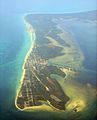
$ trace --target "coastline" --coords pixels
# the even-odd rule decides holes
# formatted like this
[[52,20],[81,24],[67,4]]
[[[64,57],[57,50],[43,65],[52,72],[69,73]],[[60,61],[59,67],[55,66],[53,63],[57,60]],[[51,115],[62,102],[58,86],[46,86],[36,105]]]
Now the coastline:
[[[17,104],[17,101],[18,95],[22,86],[25,75],[25,68],[24,70],[26,62],[29,56],[33,49],[36,37],[35,30],[32,25],[28,22],[27,22],[25,18],[28,14],[29,15],[29,14],[30,13],[26,14],[23,15],[23,22],[26,27],[26,31],[27,31],[30,37],[31,43],[31,45],[25,57],[24,62],[22,66],[22,74],[19,82],[19,86],[17,87],[15,101],[15,106],[18,110],[23,111],[29,111],[27,112],[35,110],[37,111],[42,110],[43,112],[45,107],[47,109],[45,110],[52,112],[50,111],[54,112],[54,110],[59,113],[59,109],[57,109],[51,105],[49,101],[48,100],[49,104],[53,107],[52,108],[48,106],[43,104],[44,105],[38,106],[27,107],[23,109],[20,109]],[[60,112],[65,112],[63,110]]]
[[[34,30],[32,25],[28,22],[27,21],[25,18],[26,16],[30,14],[30,13],[23,15],[23,22],[26,27],[26,30],[30,37],[31,43],[31,45],[25,57],[24,62],[22,68],[23,72],[22,70],[22,74],[20,80],[19,85],[17,89],[15,101],[15,104],[16,108],[20,110],[20,111],[24,111],[25,109],[25,111],[30,110],[31,111],[36,110],[40,110],[38,109],[43,110],[44,106],[48,111],[53,111],[53,109],[54,109],[58,112],[60,110],[53,108],[55,107],[51,106],[53,107],[51,108],[45,105],[41,106],[37,106],[36,108],[36,106],[32,107],[27,107],[23,109],[20,109],[17,104],[17,100],[20,90],[22,86],[25,74],[25,68],[24,70],[25,64],[29,56],[33,49],[34,43],[32,42],[35,42],[35,36],[36,38],[35,34],[35,30]],[[51,105],[50,102],[49,104]]]
[[24,62],[22,68],[22,75],[20,81],[19,87],[17,89],[16,93],[15,104],[16,108],[22,111],[22,109],[20,109],[17,105],[17,98],[22,85],[25,73],[25,69],[24,69],[26,61],[27,61],[27,59],[32,51],[34,44],[36,38],[35,31],[30,23],[28,23],[25,19],[25,17],[30,13],[26,14],[23,16],[23,22],[26,27],[29,37],[30,35],[31,45],[25,57]]
[[[17,101],[20,90],[22,86],[25,74],[25,68],[24,70],[25,64],[26,63],[29,56],[33,49],[33,44],[32,43],[34,39],[35,41],[35,30],[34,30],[32,25],[28,22],[26,20],[24,15],[24,23],[27,29],[27,31],[31,39],[30,38],[31,42],[31,46],[30,46],[28,51],[25,57],[24,62],[22,68],[23,72],[22,73],[20,82],[19,87],[19,89],[17,89],[17,93],[15,101],[15,105],[17,109],[18,108],[20,111],[24,111],[25,109],[25,111],[30,110],[30,111],[39,110],[37,111],[42,110],[43,110],[44,107],[49,111],[49,110],[51,111],[53,110],[49,108],[48,110],[48,107],[43,105],[43,106],[41,106],[35,107],[37,106],[31,107],[27,107],[23,109],[20,109],[17,104]],[[67,84],[68,85],[70,90],[69,89],[69,93],[67,90],[68,96],[70,93],[70,98],[72,96],[72,92],[70,92],[74,90],[72,88],[76,88],[76,87],[76,83],[78,87],[79,85],[79,88],[81,88],[80,84],[77,84],[77,82],[75,81],[73,81],[75,84],[73,87],[72,86],[73,83],[72,82],[71,80],[71,84],[72,83],[71,85]],[[83,107],[78,109],[81,110],[85,108],[87,106],[85,104],[86,102],[83,98],[83,96],[80,98],[79,95],[78,93],[78,99],[79,98],[83,100],[80,101],[81,106]],[[67,112],[69,109],[68,108],[70,108],[71,111],[72,107],[72,102],[73,104],[77,104],[76,103],[75,101],[77,98],[76,96],[74,99],[74,103],[73,103],[73,101],[69,101],[71,102],[67,103],[66,107],[67,107]],[[81,58],[83,58],[84,58],[83,54],[81,54]],[[60,81],[63,82],[59,84],[65,85],[65,86],[67,85],[63,84],[62,83],[65,81]],[[80,91],[80,89],[79,89],[79,93],[82,94]],[[82,53],[80,49],[78,50]],[[53,105],[52,108],[54,108]],[[80,59],[82,60],[84,59]],[[64,86],[63,87],[64,89]],[[65,92],[65,89],[64,90]],[[75,94],[75,91],[74,92]],[[78,100],[79,102],[79,99]]]

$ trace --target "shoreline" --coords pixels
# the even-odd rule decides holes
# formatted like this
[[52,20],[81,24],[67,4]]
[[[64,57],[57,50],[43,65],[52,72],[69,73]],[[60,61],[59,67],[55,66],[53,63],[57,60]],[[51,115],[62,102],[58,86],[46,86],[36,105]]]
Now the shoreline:
[[[22,66],[22,74],[19,82],[19,86],[17,87],[15,101],[15,106],[18,110],[23,111],[30,111],[37,110],[35,111],[40,110],[44,110],[45,107],[47,110],[48,111],[52,111],[53,113],[55,109],[57,113],[58,111],[59,113],[59,109],[56,109],[56,108],[52,106],[52,108],[48,106],[43,104],[44,105],[38,106],[27,107],[23,109],[20,109],[17,104],[17,101],[18,95],[22,86],[25,74],[25,68],[24,70],[25,64],[29,56],[33,49],[36,37],[35,32],[35,30],[34,30],[32,25],[28,22],[27,22],[25,18],[28,14],[29,15],[29,13],[24,15],[23,16],[23,20],[25,27],[26,25],[26,30],[28,33],[30,37],[31,43],[32,44],[27,53],[25,57],[24,62]],[[65,111],[60,111],[63,112]]]
[[26,31],[28,32],[29,38],[30,36],[31,45],[25,57],[24,62],[22,68],[22,75],[20,81],[19,87],[17,87],[15,100],[15,104],[16,108],[22,111],[24,111],[18,107],[17,104],[17,98],[22,85],[25,73],[25,69],[24,69],[26,61],[27,61],[27,59],[32,51],[36,37],[35,34],[35,30],[34,30],[32,25],[25,20],[25,17],[29,14],[25,14],[23,17],[23,22],[25,26],[25,27],[27,30]]
[[[26,15],[32,14],[30,13],[27,14],[24,14],[23,17],[23,22],[25,26],[26,30],[30,37],[31,43],[31,45],[24,59],[24,64],[23,62],[22,71],[23,69],[22,73],[19,83],[20,83],[18,87],[17,88],[16,96],[15,101],[15,105],[18,110],[23,111],[27,111],[28,110],[33,111],[35,109],[36,111],[38,107],[38,111],[39,109],[42,110],[44,109],[40,108],[43,106],[37,106],[27,107],[23,109],[19,108],[17,104],[17,101],[20,90],[22,86],[25,74],[25,68],[24,70],[25,64],[26,63],[29,56],[33,49],[34,44],[35,40],[35,36],[36,38],[35,34],[35,30],[34,30],[32,25],[24,18],[28,16]],[[47,107],[49,106],[44,106],[48,108],[45,109],[49,110],[48,109],[51,111],[53,111],[55,109],[57,113],[59,111],[60,110],[56,109],[52,106],[52,108]]]

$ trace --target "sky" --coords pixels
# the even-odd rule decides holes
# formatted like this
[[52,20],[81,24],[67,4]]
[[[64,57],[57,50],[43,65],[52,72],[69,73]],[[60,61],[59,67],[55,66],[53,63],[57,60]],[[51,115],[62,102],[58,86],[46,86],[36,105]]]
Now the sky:
[[5,12],[5,11],[8,12],[26,12],[41,13],[72,13],[84,11],[89,11],[97,9],[97,0],[0,0],[0,11]]

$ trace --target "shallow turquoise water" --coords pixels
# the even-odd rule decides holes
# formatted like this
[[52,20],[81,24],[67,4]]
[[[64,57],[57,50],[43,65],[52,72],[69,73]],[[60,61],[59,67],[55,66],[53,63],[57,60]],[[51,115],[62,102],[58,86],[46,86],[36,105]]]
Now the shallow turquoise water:
[[[26,27],[23,22],[23,15],[21,14],[6,14],[8,15],[3,15],[1,20],[0,21],[0,56],[0,113],[2,113],[2,116],[0,116],[6,118],[4,117],[8,114],[7,112],[11,110],[13,111],[14,107],[14,102],[16,94],[16,92],[22,73],[22,66],[24,62],[25,55],[26,55],[30,47],[31,43],[30,38],[26,30]],[[4,113],[5,115],[5,116],[3,115]]]

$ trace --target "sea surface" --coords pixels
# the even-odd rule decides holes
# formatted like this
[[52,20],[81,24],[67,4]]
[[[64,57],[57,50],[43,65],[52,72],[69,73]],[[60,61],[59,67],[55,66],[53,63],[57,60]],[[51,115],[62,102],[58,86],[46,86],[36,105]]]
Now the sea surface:
[[[30,47],[31,43],[30,38],[26,29],[23,19],[24,14],[20,14],[14,13],[16,14],[10,13],[8,14],[2,14],[2,16],[0,19],[0,120],[25,120],[25,116],[29,116],[29,120],[30,120],[30,116],[28,115],[31,113],[28,114],[21,112],[16,109],[14,104],[16,95],[16,91],[18,87],[19,83],[22,73],[22,66],[24,62],[24,59]],[[96,57],[95,55],[96,51],[96,28],[92,26],[89,26],[90,31],[87,32],[87,25],[85,30],[85,25],[80,23],[76,27],[72,26],[72,30],[76,31],[75,32],[76,39],[77,39],[83,52],[84,52],[86,59],[85,63],[84,63],[87,69],[90,69],[95,70],[96,61],[94,61]],[[81,28],[83,32],[82,34],[82,31],[81,33],[79,28]],[[86,36],[83,35],[85,32]]]
[[31,44],[30,37],[26,29],[26,25],[24,24],[24,20],[23,18],[24,14],[14,14],[10,13],[8,14],[2,14],[2,16],[0,20],[0,118],[1,116],[0,120],[5,119],[11,119],[13,116],[15,108],[14,102],[15,100],[17,88],[18,88],[22,73],[22,68],[24,61],[24,59],[29,49]]
[[97,69],[97,60],[96,62],[97,56],[97,30],[96,32],[97,27],[97,23],[91,21],[89,22],[79,21],[81,22],[77,22],[73,23],[72,27],[71,25],[72,29],[72,30],[74,34],[75,38],[79,45],[79,46],[81,49],[83,53],[85,58],[84,62],[83,66],[84,64],[85,69],[90,69],[88,70],[96,71]]

